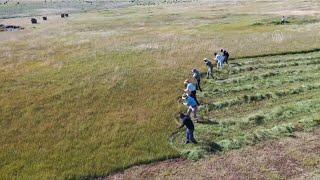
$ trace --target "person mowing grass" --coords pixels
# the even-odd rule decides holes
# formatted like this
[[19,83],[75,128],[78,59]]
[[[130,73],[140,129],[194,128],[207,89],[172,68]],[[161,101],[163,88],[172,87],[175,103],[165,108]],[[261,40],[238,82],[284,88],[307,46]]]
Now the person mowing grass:
[[186,93],[194,99],[197,104],[197,105],[201,105],[200,104],[197,99],[196,94],[196,86],[192,83],[191,83],[189,79],[188,79],[184,81],[184,83],[186,87],[185,91],[184,89],[185,93]]
[[190,141],[195,144],[197,143],[197,142],[194,137],[194,129],[195,131],[194,125],[190,117],[191,116],[186,115],[182,113],[180,113],[180,119],[182,123],[178,128],[179,129],[184,128],[182,127],[186,126],[186,139],[185,144],[191,143],[190,142]]
[[226,50],[222,48],[221,50],[220,50],[224,58],[224,63],[228,64],[229,54],[227,50],[226,52]]
[[196,81],[197,82],[196,87],[196,89],[201,91],[202,93],[202,90],[200,86],[201,78],[201,73],[196,69],[194,68],[192,69],[193,77]]
[[198,105],[195,99],[189,95],[185,95],[187,94],[183,95],[182,99],[185,100],[184,106],[185,104],[188,108],[187,113],[189,117],[192,111],[193,115],[193,116],[196,120],[197,118]]
[[286,19],[285,16],[282,16],[280,23],[281,24],[285,24],[286,23]]
[[214,80],[213,71],[213,65],[211,61],[207,58],[204,58],[203,60],[207,68],[208,68],[207,73],[207,79],[209,79],[210,75]]
[[217,67],[219,70],[219,66],[222,70],[223,69],[224,57],[225,56],[215,53],[214,52],[214,56],[217,63]]

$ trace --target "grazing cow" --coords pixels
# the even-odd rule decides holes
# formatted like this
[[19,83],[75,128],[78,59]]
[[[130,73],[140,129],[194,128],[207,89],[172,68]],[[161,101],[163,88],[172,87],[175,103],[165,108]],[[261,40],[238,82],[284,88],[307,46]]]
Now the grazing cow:
[[61,14],[61,18],[64,18],[65,16],[65,14]]
[[85,1],[86,3],[90,3],[92,6],[93,2],[91,1]]
[[37,24],[37,19],[35,18],[31,18],[31,23],[33,24]]
[[69,14],[65,14],[65,17],[69,17]]
[[47,17],[45,16],[43,17],[42,17],[45,22],[47,19]]

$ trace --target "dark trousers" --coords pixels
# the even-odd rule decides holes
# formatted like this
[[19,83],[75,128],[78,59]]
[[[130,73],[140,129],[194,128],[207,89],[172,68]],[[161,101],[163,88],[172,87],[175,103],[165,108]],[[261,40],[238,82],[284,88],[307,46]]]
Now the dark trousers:
[[224,63],[228,64],[228,62],[229,56],[225,56]]
[[186,132],[186,142],[191,142],[189,141],[193,142],[197,142],[196,141],[194,138],[194,134],[193,136],[194,129],[188,129],[187,127]]
[[199,107],[200,104],[197,99],[196,96],[196,91],[192,91],[190,94],[191,97],[194,98],[194,99]]
[[213,65],[212,67],[208,67],[207,75],[207,79],[209,79],[210,75],[214,80],[213,71]]
[[198,91],[199,89],[202,93],[202,90],[200,86],[201,79],[196,79],[197,82],[196,87]]

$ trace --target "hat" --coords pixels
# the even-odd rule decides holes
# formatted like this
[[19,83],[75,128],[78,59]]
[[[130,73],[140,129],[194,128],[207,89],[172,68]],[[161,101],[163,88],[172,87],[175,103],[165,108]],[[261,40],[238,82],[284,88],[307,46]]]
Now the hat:
[[208,58],[204,58],[203,61],[208,61]]
[[184,100],[188,98],[188,96],[185,92],[182,96],[183,101]]
[[187,79],[183,82],[186,84],[188,84],[190,82],[189,79]]

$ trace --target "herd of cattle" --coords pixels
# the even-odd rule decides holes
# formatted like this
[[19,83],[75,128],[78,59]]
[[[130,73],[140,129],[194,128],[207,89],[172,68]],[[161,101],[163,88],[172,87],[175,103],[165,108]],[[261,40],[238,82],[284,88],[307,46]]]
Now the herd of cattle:
[[[62,13],[60,16],[62,17],[60,18],[68,18],[69,16],[70,15],[66,13]],[[38,22],[39,21],[35,18],[31,18],[31,23],[33,24],[37,24]],[[47,16],[43,16],[42,19],[43,21],[47,21],[48,20]]]

